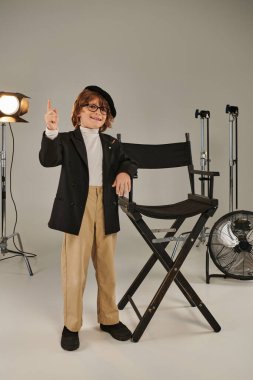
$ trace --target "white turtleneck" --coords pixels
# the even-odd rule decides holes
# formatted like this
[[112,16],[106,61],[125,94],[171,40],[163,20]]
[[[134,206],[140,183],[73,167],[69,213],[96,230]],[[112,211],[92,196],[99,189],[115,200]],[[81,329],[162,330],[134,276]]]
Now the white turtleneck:
[[[83,127],[79,127],[82,134],[86,148],[88,161],[89,177],[89,186],[102,186],[102,162],[103,154],[101,142],[99,134],[99,129],[94,129]],[[57,137],[59,130],[50,130],[46,127],[46,136],[52,140]]]

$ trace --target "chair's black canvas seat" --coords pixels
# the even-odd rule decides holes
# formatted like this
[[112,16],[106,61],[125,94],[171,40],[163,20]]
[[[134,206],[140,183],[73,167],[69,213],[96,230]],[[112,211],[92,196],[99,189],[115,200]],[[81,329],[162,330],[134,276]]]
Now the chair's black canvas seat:
[[175,219],[181,216],[185,218],[190,217],[201,214],[210,209],[211,205],[207,203],[202,202],[190,199],[188,199],[183,201],[169,205],[148,206],[135,204],[135,210],[140,212],[141,214],[152,218],[163,219]]

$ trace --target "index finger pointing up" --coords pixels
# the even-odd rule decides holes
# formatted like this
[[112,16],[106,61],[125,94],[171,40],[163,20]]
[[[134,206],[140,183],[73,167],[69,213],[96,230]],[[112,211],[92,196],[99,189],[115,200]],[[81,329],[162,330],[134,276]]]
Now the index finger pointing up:
[[47,104],[47,111],[49,111],[53,108],[52,107],[50,99],[48,99]]

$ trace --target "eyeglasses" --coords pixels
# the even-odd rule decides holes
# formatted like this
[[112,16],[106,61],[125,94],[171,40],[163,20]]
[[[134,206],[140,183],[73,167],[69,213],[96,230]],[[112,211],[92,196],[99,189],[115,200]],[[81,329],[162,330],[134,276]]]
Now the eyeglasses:
[[103,106],[98,106],[94,104],[85,104],[81,106],[84,107],[88,107],[88,110],[92,112],[96,112],[99,108],[101,112],[101,114],[105,115],[108,114],[109,111],[107,107]]

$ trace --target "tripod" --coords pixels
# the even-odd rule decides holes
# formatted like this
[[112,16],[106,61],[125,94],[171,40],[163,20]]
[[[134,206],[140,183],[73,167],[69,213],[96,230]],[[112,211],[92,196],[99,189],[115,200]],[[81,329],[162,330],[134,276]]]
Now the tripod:
[[[27,257],[23,249],[23,246],[21,241],[20,234],[16,232],[8,236],[6,234],[6,124],[2,122],[2,148],[0,153],[1,155],[0,159],[1,171],[1,236],[0,245],[1,253],[4,255],[8,253],[15,253],[15,255],[8,257],[0,259],[0,261],[18,256],[20,256],[24,259],[30,276],[34,275],[33,274],[28,258],[35,256],[34,253]],[[17,237],[20,249],[21,250],[15,251],[8,249],[7,244],[8,240],[15,237],[16,235]]]

